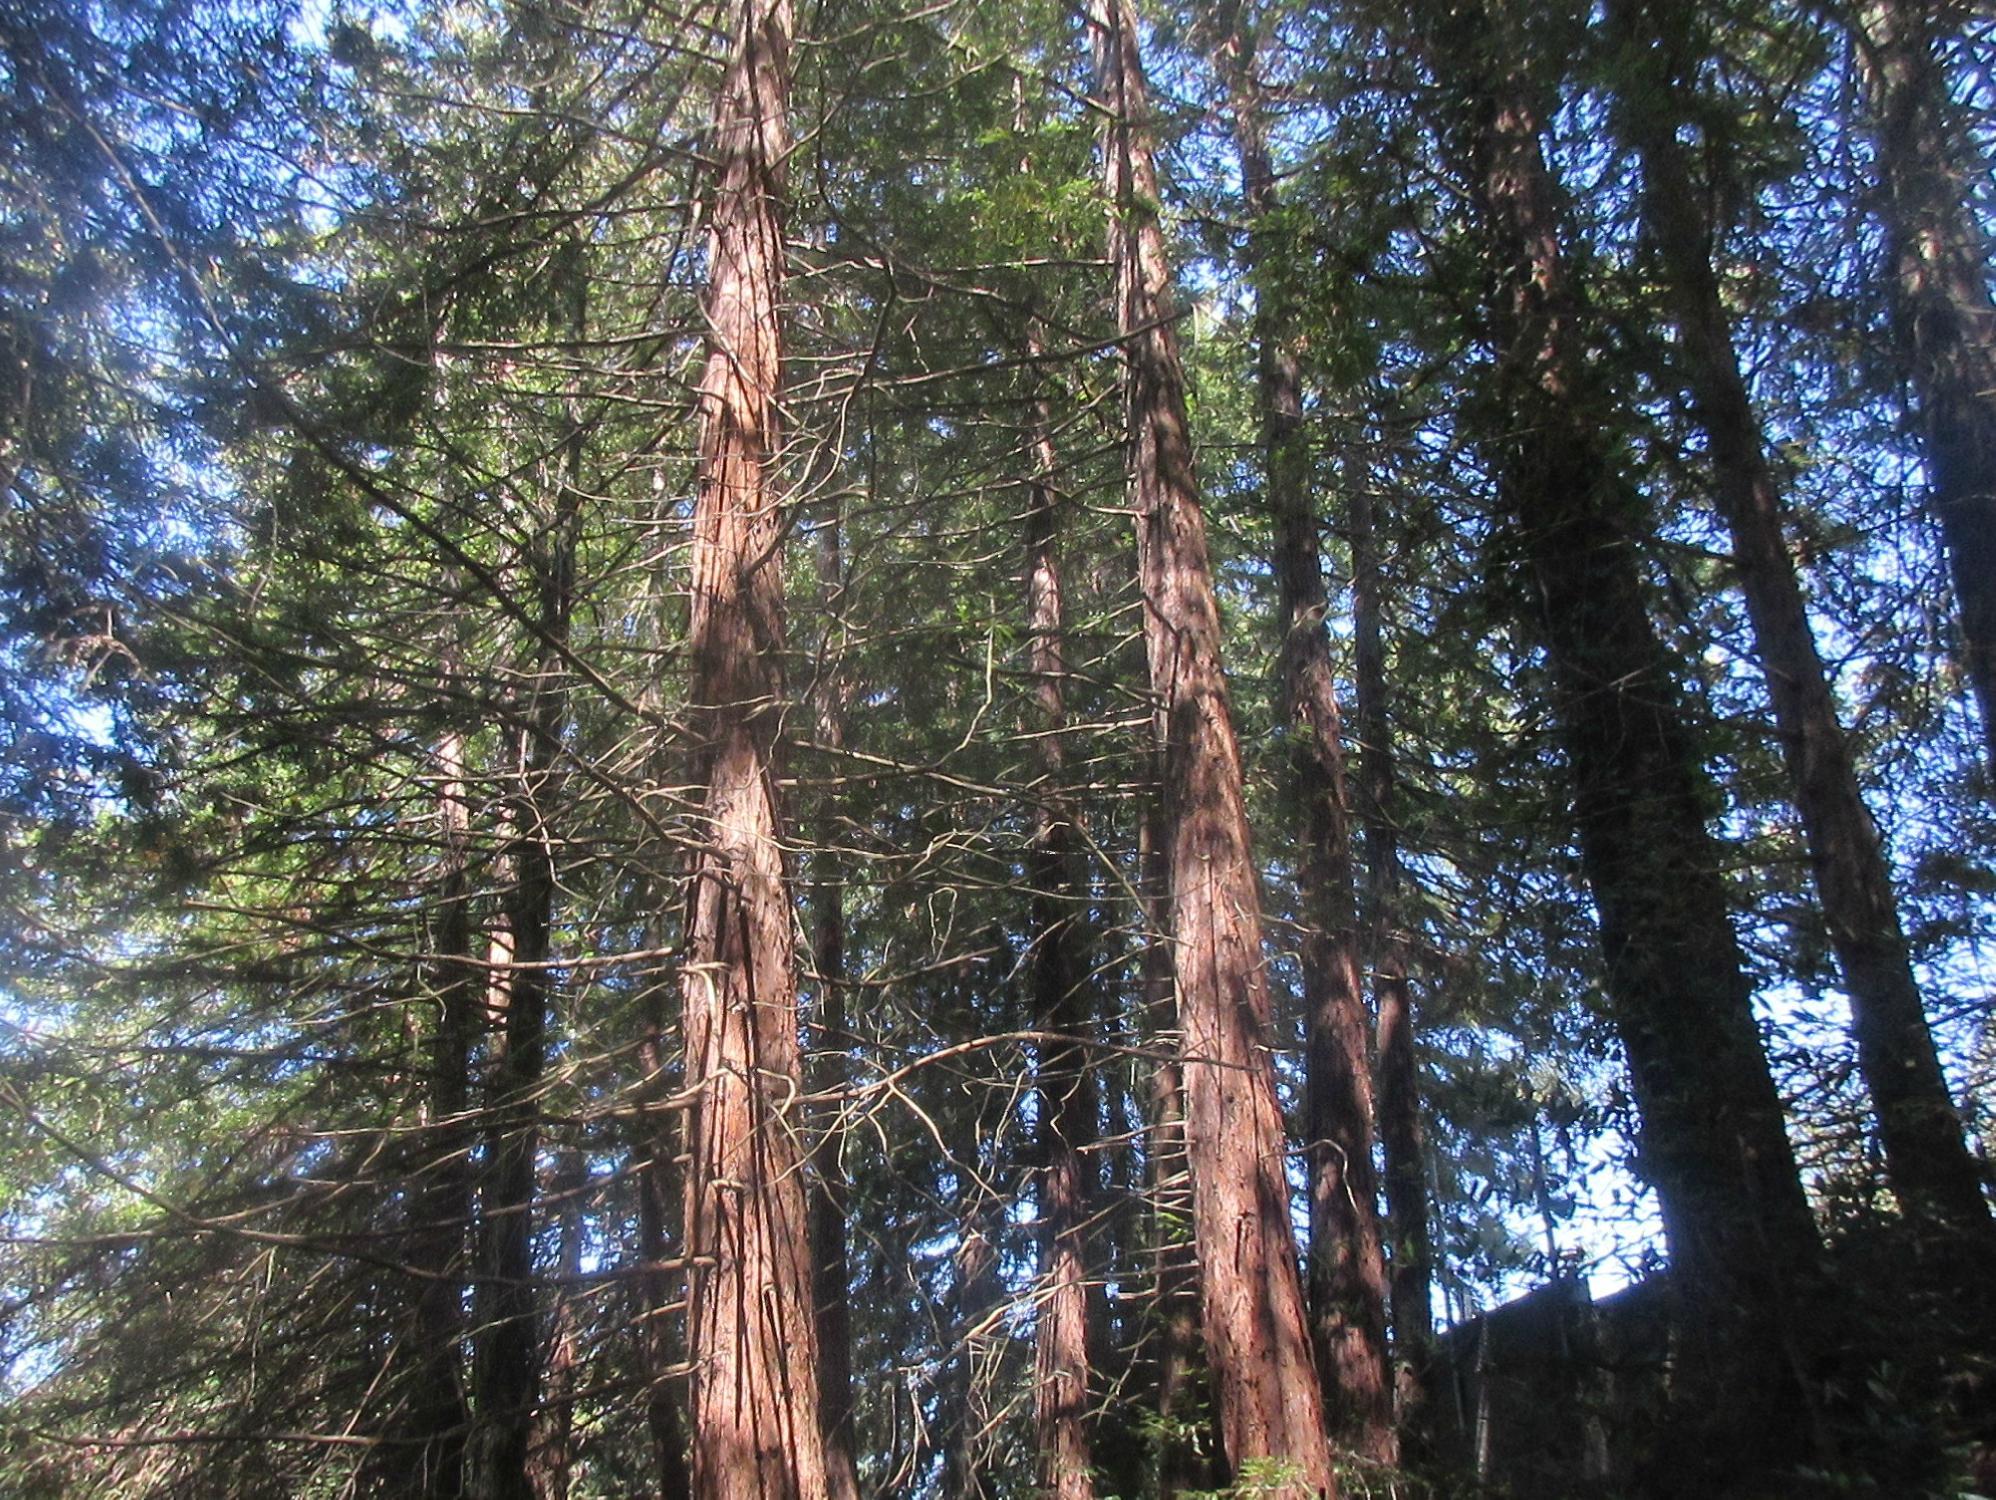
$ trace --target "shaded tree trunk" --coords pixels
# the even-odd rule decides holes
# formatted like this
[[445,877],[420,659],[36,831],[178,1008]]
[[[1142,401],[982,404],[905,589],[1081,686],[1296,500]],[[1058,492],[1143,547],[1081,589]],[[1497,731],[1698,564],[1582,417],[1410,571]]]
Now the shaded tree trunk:
[[580,1349],[575,1303],[581,1278],[583,1229],[582,1198],[589,1184],[589,1171],[580,1154],[571,1149],[564,1152],[552,1187],[560,1223],[558,1271],[548,1329],[544,1399],[539,1412],[529,1465],[530,1475],[538,1500],[567,1500],[576,1458],[574,1431]]
[[[1150,1209],[1154,1336],[1156,1340],[1157,1489],[1165,1500],[1188,1491],[1215,1488],[1223,1478],[1201,1455],[1201,1429],[1206,1424],[1205,1371],[1197,1266],[1186,1236],[1192,1222],[1191,1174],[1187,1152],[1182,1068],[1175,1056],[1157,1060],[1151,1076],[1147,1200]],[[1156,782],[1139,829],[1139,866],[1147,942],[1142,955],[1140,980],[1144,1009],[1153,1029],[1176,1011],[1169,943],[1169,874],[1161,805],[1162,779]]]
[[1996,780],[1996,308],[1989,291],[1991,248],[1972,207],[1971,184],[1988,173],[1965,129],[1950,119],[1951,104],[1938,50],[1946,7],[1917,0],[1863,0],[1851,7],[1859,67],[1867,87],[1882,191],[1879,207],[1888,247],[1892,301],[1923,433],[1930,504],[1945,539],[1958,606],[1962,661],[1981,711],[1989,773]]
[[1296,316],[1279,267],[1283,247],[1271,239],[1279,205],[1254,41],[1235,29],[1216,49],[1227,88],[1249,226],[1247,275],[1256,292],[1257,400],[1268,509],[1273,519],[1281,644],[1278,659],[1280,702],[1293,731],[1289,771],[1291,797],[1301,816],[1305,844],[1298,882],[1302,921],[1300,952],[1306,1059],[1304,1114],[1310,1212],[1308,1279],[1313,1338],[1333,1436],[1365,1457],[1388,1465],[1398,1460],[1386,1343],[1386,1274],[1377,1209],[1371,1072],[1355,910],[1352,852],[1341,719],[1327,630],[1328,598],[1322,572],[1318,518],[1311,504],[1301,362],[1293,331]]
[[1391,1294],[1398,1428],[1404,1448],[1422,1432],[1432,1356],[1432,1257],[1413,1003],[1403,922],[1390,703],[1383,643],[1383,582],[1372,496],[1363,476],[1348,496],[1353,571],[1357,728],[1366,872],[1366,925],[1376,1009],[1378,1116],[1391,1238]]
[[1130,401],[1132,483],[1150,684],[1164,718],[1164,801],[1174,954],[1205,1334],[1230,1461],[1238,1473],[1251,1465],[1279,1472],[1282,1493],[1334,1495],[1335,1485],[1290,1227],[1283,1127],[1269,1054],[1271,1016],[1261,951],[1260,900],[1243,799],[1241,764],[1221,662],[1220,627],[1188,433],[1183,372],[1177,344],[1135,20],[1126,0],[1092,0],[1089,10],[1100,96],[1110,116],[1106,160],[1119,314]]
[[[1040,783],[1029,861],[1032,1013],[1040,1035],[1036,1086],[1040,1144],[1039,1218],[1043,1241],[1036,1327],[1035,1419],[1039,1493],[1057,1500],[1092,1500],[1095,1491],[1088,1417],[1091,1340],[1100,1323],[1091,1307],[1084,1238],[1095,1193],[1095,1167],[1088,1153],[1098,1139],[1097,1100],[1081,1039],[1090,1022],[1079,915],[1084,896],[1079,875],[1074,809],[1065,790],[1066,672],[1063,597],[1058,551],[1060,520],[1051,414],[1044,398],[1036,395],[1029,415],[1025,590],[1029,632],[1028,667],[1034,703],[1034,744]],[[1045,353],[1037,326],[1027,336],[1035,361]]]
[[[686,1431],[674,1371],[677,1359],[671,1319],[681,1309],[675,1293],[683,1284],[667,1228],[678,1194],[668,1157],[643,1158],[643,1151],[666,1152],[668,1136],[660,1136],[634,1143],[640,1247],[639,1295],[639,1366],[644,1381],[643,1402],[647,1428],[660,1481],[660,1500],[690,1500],[693,1492]],[[665,1073],[659,1031],[655,1026],[639,1054],[655,1097]]]
[[[469,877],[469,829],[464,734],[454,730],[440,737],[436,754],[439,879],[427,981],[439,1011],[431,1044],[426,1130],[427,1153],[410,1261],[423,1277],[417,1292],[418,1371],[411,1401],[411,1434],[419,1443],[407,1490],[441,1500],[464,1494],[467,1412],[464,1387],[462,1301],[466,1240],[472,1210],[471,1131],[469,1127],[470,1069],[482,983],[473,950],[474,929]],[[445,687],[453,686],[455,658],[446,662]]]
[[[851,1362],[850,1277],[847,1218],[850,1193],[843,1162],[843,1096],[851,1083],[851,1037],[846,1009],[844,892],[836,853],[826,846],[812,856],[814,875],[810,899],[813,962],[816,974],[818,1042],[813,1059],[817,1088],[833,1101],[823,1110],[817,1134],[811,1207],[822,1417],[834,1500],[849,1500],[858,1493]],[[816,692],[815,715],[819,744],[835,753],[845,746],[846,677],[828,648]],[[820,603],[829,625],[837,617],[843,573],[840,521],[836,509],[820,528],[818,556]]]
[[1629,496],[1610,469],[1602,439],[1615,425],[1581,357],[1578,300],[1568,280],[1553,187],[1540,149],[1538,109],[1505,36],[1478,7],[1453,8],[1434,30],[1437,69],[1456,107],[1449,136],[1467,176],[1495,280],[1486,316],[1498,357],[1496,414],[1503,436],[1486,440],[1508,517],[1522,611],[1547,652],[1572,782],[1583,869],[1598,908],[1608,994],[1629,1061],[1641,1122],[1642,1170],[1659,1195],[1679,1301],[1678,1415],[1697,1429],[1671,1445],[1670,1461],[1722,1485],[1807,1457],[1814,1409],[1805,1381],[1810,1334],[1803,1305],[1816,1280],[1819,1245],[1751,1008],[1752,991],[1730,917],[1718,850],[1704,822],[1712,791],[1697,763],[1674,681],[1642,595]]
[[699,390],[700,432],[689,636],[690,686],[705,793],[705,843],[696,856],[688,897],[683,1025],[687,1087],[692,1094],[685,1198],[693,1490],[705,1500],[820,1500],[831,1492],[820,1411],[813,1265],[794,1100],[801,1091],[795,960],[775,761],[782,682],[779,457],[780,327],[784,265],[781,213],[791,61],[791,11],[787,0],[743,0],[734,23],[734,46],[717,102],[711,151],[717,178],[710,218],[707,301],[709,352]]
[[1615,10],[1629,55],[1649,65],[1618,98],[1620,119],[1644,163],[1644,221],[1663,261],[1672,313],[1682,339],[1684,378],[1708,443],[1716,498],[1733,537],[1735,568],[1749,613],[1820,901],[1850,1003],[1859,1064],[1878,1119],[1888,1178],[1912,1217],[1964,1233],[1983,1234],[1990,1228],[1989,1210],[1929,1030],[1878,833],[1865,804],[1783,530],[1782,501],[1760,424],[1747,392],[1712,257],[1715,230],[1677,130],[1685,117],[1683,83],[1690,61],[1679,8],[1625,0]]
[[569,439],[566,463],[546,530],[527,549],[535,591],[534,615],[539,639],[513,739],[501,866],[508,874],[495,948],[504,960],[491,996],[502,1027],[495,1048],[487,1140],[487,1173],[482,1205],[473,1482],[480,1500],[531,1500],[530,1456],[542,1374],[533,1261],[534,1204],[550,1000],[549,963],[556,894],[556,849],[548,821],[561,800],[560,741],[567,710],[563,653],[573,608],[575,531],[580,512],[580,428]]

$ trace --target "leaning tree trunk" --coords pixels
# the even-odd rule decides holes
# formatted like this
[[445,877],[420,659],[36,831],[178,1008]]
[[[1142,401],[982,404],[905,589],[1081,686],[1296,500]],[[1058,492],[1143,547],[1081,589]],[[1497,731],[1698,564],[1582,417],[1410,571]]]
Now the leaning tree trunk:
[[1716,497],[1733,537],[1736,572],[1746,601],[1821,904],[1851,1007],[1859,1065],[1877,1116],[1888,1179],[1913,1219],[1974,1238],[1989,1232],[1990,1212],[1929,1031],[1883,850],[1865,802],[1783,531],[1781,496],[1744,380],[1712,260],[1714,231],[1677,130],[1684,117],[1685,17],[1674,7],[1622,0],[1617,12],[1629,56],[1647,62],[1618,98],[1620,119],[1644,164],[1644,220],[1664,266],[1693,406],[1706,434]]
[[1398,1461],[1386,1340],[1387,1281],[1377,1208],[1378,1188],[1373,1160],[1373,1104],[1367,1018],[1361,980],[1342,728],[1329,640],[1318,518],[1311,504],[1300,355],[1274,231],[1279,205],[1253,40],[1235,31],[1219,40],[1218,60],[1227,85],[1249,228],[1247,273],[1256,293],[1257,397],[1268,509],[1273,519],[1281,644],[1278,660],[1280,699],[1294,733],[1289,785],[1306,840],[1298,881],[1303,922],[1300,949],[1306,1056],[1304,1119],[1310,1207],[1309,1289],[1314,1341],[1333,1436],[1365,1457],[1387,1465]]
[[[1074,808],[1065,790],[1066,677],[1063,597],[1058,551],[1060,524],[1051,413],[1044,397],[1036,394],[1028,417],[1025,593],[1029,628],[1028,671],[1034,703],[1034,743],[1040,783],[1029,866],[1032,1008],[1038,1033],[1037,1107],[1040,1135],[1041,1286],[1037,1294],[1035,1408],[1038,1492],[1051,1500],[1091,1500],[1095,1492],[1088,1414],[1091,1338],[1099,1322],[1091,1310],[1084,1240],[1094,1194],[1092,1149],[1098,1137],[1097,1102],[1081,1039],[1090,1020],[1079,914],[1086,898],[1079,872]],[[1045,354],[1037,326],[1027,336],[1035,362]]]
[[1265,1468],[1284,1494],[1336,1493],[1291,1230],[1283,1125],[1270,1057],[1271,1017],[1261,950],[1260,898],[1244,803],[1241,763],[1221,661],[1221,633],[1187,424],[1184,378],[1175,330],[1135,19],[1127,0],[1090,0],[1098,89],[1109,118],[1106,161],[1119,315],[1130,402],[1132,483],[1150,684],[1164,718],[1164,812],[1195,1224],[1206,1337],[1229,1459],[1237,1472]]
[[1738,1477],[1807,1457],[1814,1409],[1803,1376],[1809,1332],[1802,1304],[1818,1273],[1819,1244],[1751,1009],[1752,988],[1731,922],[1719,851],[1704,822],[1711,790],[1695,757],[1676,686],[1643,598],[1626,492],[1612,471],[1602,442],[1614,426],[1580,353],[1579,304],[1567,276],[1553,186],[1540,147],[1537,108],[1500,31],[1477,6],[1457,5],[1434,30],[1437,70],[1457,107],[1448,136],[1468,180],[1494,280],[1487,316],[1500,361],[1496,388],[1502,435],[1486,441],[1507,513],[1524,614],[1548,653],[1555,711],[1566,745],[1583,869],[1598,908],[1607,990],[1632,1073],[1645,1174],[1656,1190],[1671,1249],[1679,1318],[1680,1417],[1697,1433],[1673,1444],[1672,1461]]
[[1957,598],[1963,663],[1980,707],[1990,776],[1996,782],[1996,309],[1988,290],[1992,248],[1976,216],[1970,185],[1987,172],[1965,130],[1949,120],[1952,104],[1938,54],[1940,6],[1925,0],[1862,0],[1853,7],[1859,66],[1868,88],[1882,192],[1879,203],[1889,251],[1890,290],[1923,432],[1930,504],[1945,539]]
[[693,1489],[703,1500],[824,1500],[830,1491],[819,1399],[813,1270],[795,1101],[801,1092],[795,962],[775,759],[782,681],[779,458],[780,324],[785,253],[780,208],[788,140],[791,11],[788,0],[742,0],[709,148],[717,176],[710,217],[707,305],[709,352],[699,391],[700,431],[689,637],[690,689],[705,790],[705,842],[696,857],[688,894],[683,1024],[687,1089],[692,1093],[685,1200]]
[[1396,778],[1383,639],[1383,583],[1372,495],[1363,477],[1348,497],[1353,576],[1357,725],[1367,877],[1366,916],[1376,1009],[1378,1119],[1391,1238],[1391,1295],[1398,1429],[1403,1450],[1422,1433],[1432,1355],[1432,1255],[1412,997],[1401,905],[1402,876],[1395,803]]

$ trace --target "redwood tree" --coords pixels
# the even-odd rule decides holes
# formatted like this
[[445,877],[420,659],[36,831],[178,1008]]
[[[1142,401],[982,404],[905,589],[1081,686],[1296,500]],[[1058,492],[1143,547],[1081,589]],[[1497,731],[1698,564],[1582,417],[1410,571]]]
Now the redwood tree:
[[1171,277],[1160,224],[1148,94],[1140,60],[1136,19],[1128,0],[1093,0],[1089,10],[1099,95],[1108,115],[1106,171],[1130,428],[1130,472],[1150,686],[1163,722],[1163,821],[1202,1306],[1227,1455],[1235,1469],[1270,1468],[1286,1494],[1336,1493],[1290,1224],[1283,1127],[1269,1052],[1271,1016],[1261,945],[1260,898],[1244,805],[1241,760],[1221,658],[1221,630],[1188,428],[1184,374],[1174,323]]
[[690,688],[705,795],[704,832],[689,887],[683,1018],[687,1088],[693,1093],[685,1196],[693,1491],[706,1500],[820,1500],[831,1492],[819,1399],[813,1270],[796,1101],[801,1091],[795,956],[775,764],[778,712],[784,699],[782,593],[778,567],[783,220],[793,17],[787,0],[742,0],[733,25],[733,48],[714,113],[707,286],[708,356],[699,389],[700,432],[689,636]]

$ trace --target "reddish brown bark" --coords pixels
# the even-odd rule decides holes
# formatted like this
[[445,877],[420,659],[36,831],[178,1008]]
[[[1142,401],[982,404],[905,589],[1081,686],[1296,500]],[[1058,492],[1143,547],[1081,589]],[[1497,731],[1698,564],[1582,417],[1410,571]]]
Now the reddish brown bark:
[[1996,307],[1988,289],[1992,249],[1972,206],[1971,185],[1988,173],[1965,129],[1955,120],[1939,53],[1953,7],[1916,0],[1866,0],[1852,7],[1859,65],[1868,88],[1882,192],[1880,207],[1890,257],[1890,289],[1924,436],[1929,502],[1944,534],[1957,598],[1963,667],[1979,703],[1990,773],[1996,779]]
[[693,1489],[704,1500],[823,1500],[830,1492],[820,1410],[813,1268],[795,1101],[801,1092],[795,960],[775,764],[777,713],[783,698],[778,486],[781,299],[784,275],[781,199],[788,142],[791,18],[788,0],[743,0],[734,23],[733,51],[716,104],[712,151],[717,177],[709,221],[708,356],[699,391],[700,429],[689,648],[692,699],[705,793],[704,838],[689,883],[683,1018],[687,1086],[692,1095],[685,1197]]
[[[1029,637],[1027,668],[1032,686],[1039,800],[1029,861],[1032,1001],[1035,1028],[1042,1034],[1036,1081],[1041,1150],[1039,1197],[1042,1263],[1036,1322],[1035,1419],[1039,1493],[1057,1500],[1092,1500],[1095,1490],[1088,1418],[1092,1334],[1097,1328],[1086,1271],[1085,1233],[1095,1189],[1089,1150],[1098,1140],[1097,1102],[1080,1039],[1089,1021],[1078,911],[1084,896],[1078,876],[1075,812],[1064,792],[1066,727],[1064,611],[1058,549],[1060,523],[1051,414],[1044,399],[1035,399],[1029,420],[1025,579]],[[1027,342],[1035,358],[1044,354],[1043,341],[1034,327]]]
[[1163,801],[1195,1221],[1205,1332],[1229,1459],[1238,1473],[1253,1464],[1290,1495],[1336,1493],[1290,1224],[1283,1127],[1269,1052],[1271,1015],[1261,950],[1260,900],[1243,799],[1241,764],[1221,662],[1221,634],[1187,425],[1183,370],[1177,343],[1135,18],[1126,0],[1092,0],[1089,11],[1100,95],[1109,117],[1106,168],[1132,435],[1131,472],[1150,684],[1164,718]]
[[1849,999],[1861,1073],[1877,1114],[1888,1179],[1910,1215],[1977,1236],[1991,1227],[1988,1206],[1934,1047],[1878,833],[1865,804],[1784,532],[1782,500],[1761,427],[1746,388],[1712,257],[1714,231],[1677,130],[1685,115],[1686,16],[1678,7],[1626,0],[1615,11],[1631,54],[1648,65],[1621,97],[1620,119],[1644,161],[1644,218],[1665,268],[1673,315],[1681,336],[1684,377],[1707,441],[1716,498],[1733,537],[1736,574],[1746,601],[1822,909]]
[[1367,872],[1366,925],[1376,1011],[1378,1119],[1391,1238],[1391,1305],[1394,1342],[1397,1424],[1404,1448],[1421,1430],[1432,1351],[1432,1255],[1412,995],[1401,909],[1401,879],[1389,695],[1383,644],[1383,587],[1372,497],[1363,479],[1350,490],[1348,514],[1352,548],[1357,725],[1362,816]]
[[1547,651],[1571,780],[1581,859],[1599,914],[1606,983],[1640,1107],[1642,1166],[1656,1191],[1673,1259],[1679,1318],[1674,1398],[1686,1431],[1667,1452],[1686,1485],[1702,1472],[1730,1483],[1810,1457],[1814,1408],[1806,1385],[1819,1245],[1751,1008],[1752,988],[1730,919],[1719,852],[1704,822],[1711,792],[1695,756],[1675,684],[1644,600],[1625,503],[1602,441],[1616,423],[1581,354],[1578,299],[1568,279],[1555,191],[1541,151],[1534,93],[1508,37],[1479,6],[1456,4],[1434,29],[1436,67],[1455,107],[1449,139],[1467,178],[1495,281],[1486,312],[1496,354],[1501,435],[1486,439],[1509,520],[1524,616]]
[[1299,954],[1305,1023],[1306,1067],[1304,1110],[1310,1213],[1308,1280],[1314,1340],[1333,1436],[1365,1457],[1388,1465],[1398,1460],[1386,1342],[1387,1285],[1372,1152],[1373,1108],[1367,1017],[1362,991],[1342,726],[1327,630],[1328,598],[1322,574],[1318,519],[1310,499],[1308,446],[1303,427],[1303,384],[1293,308],[1279,268],[1280,246],[1269,242],[1279,203],[1253,41],[1235,31],[1215,49],[1227,87],[1249,226],[1247,275],[1256,292],[1257,397],[1267,503],[1275,528],[1274,560],[1282,638],[1278,661],[1281,706],[1294,731],[1289,770],[1291,797],[1301,816],[1305,845],[1298,880],[1302,925]]

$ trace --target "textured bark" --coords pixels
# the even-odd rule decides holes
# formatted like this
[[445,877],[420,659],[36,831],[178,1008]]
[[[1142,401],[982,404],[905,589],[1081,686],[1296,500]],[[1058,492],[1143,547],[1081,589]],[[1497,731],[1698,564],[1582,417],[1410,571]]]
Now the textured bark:
[[1539,144],[1539,119],[1527,82],[1507,67],[1508,41],[1476,6],[1457,6],[1435,30],[1437,71],[1459,104],[1450,140],[1467,175],[1495,279],[1488,309],[1503,435],[1487,442],[1509,518],[1524,614],[1549,655],[1555,711],[1566,745],[1583,868],[1599,912],[1607,991],[1628,1058],[1640,1113],[1642,1169],[1658,1194],[1683,1312],[1677,1331],[1679,1416],[1697,1430],[1673,1444],[1672,1460],[1730,1480],[1807,1457],[1813,1408],[1803,1381],[1819,1246],[1751,1009],[1752,992],[1730,917],[1718,850],[1704,822],[1712,792],[1696,760],[1676,689],[1644,601],[1625,504],[1602,443],[1613,424],[1581,358],[1577,300],[1567,278],[1554,192]]
[[1907,1211],[1917,1219],[1974,1235],[1989,1231],[1990,1213],[1931,1037],[1879,837],[1864,800],[1783,531],[1782,500],[1759,421],[1747,392],[1712,259],[1714,230],[1677,131],[1686,111],[1681,84],[1689,64],[1684,12],[1651,0],[1622,0],[1616,11],[1630,55],[1648,63],[1638,87],[1624,89],[1618,116],[1644,164],[1644,219],[1664,266],[1673,317],[1681,334],[1684,379],[1707,440],[1716,499],[1731,531],[1737,577],[1745,598],[1820,901],[1850,1004],[1860,1068],[1878,1119],[1888,1178]]
[[1229,1459],[1238,1473],[1252,1464],[1280,1478],[1282,1494],[1334,1494],[1335,1485],[1290,1227],[1283,1130],[1269,1051],[1271,1016],[1261,950],[1260,900],[1243,799],[1241,764],[1221,662],[1221,634],[1187,426],[1184,380],[1175,331],[1135,18],[1126,0],[1091,0],[1099,93],[1110,118],[1105,156],[1132,435],[1131,472],[1150,684],[1164,718],[1164,815],[1171,890],[1171,924],[1205,1333]]
[[1303,828],[1304,847],[1298,882],[1302,921],[1300,952],[1306,1055],[1304,1110],[1310,1213],[1308,1282],[1313,1338],[1332,1436],[1365,1457],[1388,1465],[1398,1460],[1386,1339],[1387,1281],[1377,1208],[1368,1023],[1360,975],[1349,808],[1341,720],[1327,628],[1328,598],[1321,567],[1318,518],[1311,504],[1301,365],[1281,263],[1282,247],[1269,239],[1279,204],[1253,42],[1235,30],[1216,49],[1227,88],[1249,225],[1247,274],[1256,294],[1257,402],[1268,508],[1273,521],[1281,644],[1278,659],[1280,703],[1292,730],[1288,787]]
[[439,880],[428,982],[439,1011],[431,1046],[426,1126],[427,1153],[411,1260],[423,1277],[417,1292],[418,1375],[411,1399],[411,1434],[419,1444],[406,1488],[411,1493],[442,1500],[464,1494],[467,1411],[464,1392],[462,1295],[466,1273],[466,1239],[472,1208],[471,1133],[468,1123],[470,1061],[482,984],[473,949],[474,936],[469,883],[469,810],[466,798],[464,736],[454,730],[440,738],[436,755]]
[[1383,645],[1383,584],[1371,493],[1363,481],[1352,486],[1349,502],[1354,601],[1354,641],[1360,802],[1367,870],[1366,925],[1376,1009],[1378,1118],[1391,1237],[1391,1296],[1398,1428],[1403,1447],[1417,1441],[1423,1426],[1432,1348],[1432,1254],[1412,996],[1400,906],[1402,877],[1395,809],[1395,781],[1389,696]]
[[1930,504],[1943,532],[1957,598],[1963,667],[1979,703],[1991,777],[1996,780],[1996,307],[1988,289],[1992,250],[1972,207],[1970,185],[1988,172],[1966,131],[1955,121],[1938,51],[1948,7],[1916,0],[1864,0],[1852,7],[1859,63],[1868,88],[1882,192],[1879,207],[1887,239],[1893,304],[1923,432]]
[[[1078,913],[1084,899],[1073,809],[1064,791],[1066,729],[1064,615],[1058,544],[1060,524],[1051,416],[1045,399],[1035,399],[1029,417],[1025,588],[1039,799],[1029,860],[1032,1003],[1035,1029],[1040,1032],[1036,1106],[1040,1132],[1039,1213],[1043,1255],[1036,1321],[1035,1423],[1039,1493],[1057,1500],[1092,1500],[1095,1490],[1088,1418],[1092,1336],[1099,1326],[1087,1280],[1085,1233],[1096,1191],[1090,1149],[1098,1143],[1097,1100],[1081,1040],[1090,1020]],[[1036,326],[1027,339],[1035,359],[1045,352]]]
[[711,153],[718,177],[709,218],[708,357],[699,390],[700,430],[689,639],[692,702],[705,794],[704,838],[689,883],[683,1016],[690,1148],[685,1193],[693,1491],[704,1500],[821,1500],[830,1493],[820,1414],[814,1284],[796,1097],[801,1093],[795,961],[775,762],[777,718],[783,698],[779,491],[780,317],[784,264],[780,201],[787,150],[791,12],[787,0],[743,0],[735,16],[733,53],[717,100]]

